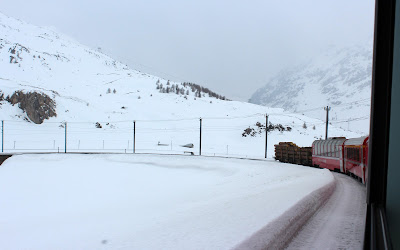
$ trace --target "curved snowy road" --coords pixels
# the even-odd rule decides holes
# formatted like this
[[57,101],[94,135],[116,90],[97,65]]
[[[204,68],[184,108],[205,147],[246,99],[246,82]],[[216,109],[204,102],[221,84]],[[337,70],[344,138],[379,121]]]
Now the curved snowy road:
[[318,210],[315,214],[292,241],[286,249],[362,249],[363,243],[366,209],[366,190],[365,186],[351,178],[342,174],[333,173],[336,180],[336,189],[325,205]]

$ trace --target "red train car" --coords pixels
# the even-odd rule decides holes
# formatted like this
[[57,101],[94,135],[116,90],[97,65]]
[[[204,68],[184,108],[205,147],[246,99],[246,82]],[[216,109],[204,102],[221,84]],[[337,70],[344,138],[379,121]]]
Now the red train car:
[[312,147],[312,158],[313,166],[324,168],[339,172],[343,172],[343,144],[346,140],[346,137],[334,137],[327,140],[317,140],[313,142]]
[[312,162],[313,166],[330,169],[331,170],[348,174],[358,178],[364,183],[366,183],[367,172],[368,148],[369,136],[364,137],[349,139],[342,137],[331,138],[327,140],[317,140],[313,142],[312,149]]
[[368,148],[369,136],[364,137],[349,139],[344,142],[344,159],[345,173],[352,175],[360,179],[362,183],[366,183],[366,178],[368,158]]

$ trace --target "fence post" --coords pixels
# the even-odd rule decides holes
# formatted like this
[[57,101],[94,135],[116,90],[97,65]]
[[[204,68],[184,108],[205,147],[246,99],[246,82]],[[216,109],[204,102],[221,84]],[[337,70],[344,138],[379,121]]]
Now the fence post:
[[2,120],[2,152],[4,152],[4,120]]
[[67,122],[65,122],[65,153],[67,153]]
[[135,139],[136,135],[135,137],[136,129],[136,121],[133,121],[133,126],[134,124],[133,129],[133,153],[135,153]]
[[266,113],[266,124],[265,128],[266,132],[265,137],[265,158],[267,158],[267,141],[268,127],[268,116]]
[[201,155],[202,147],[202,118],[200,118],[200,138],[199,151],[199,155]]

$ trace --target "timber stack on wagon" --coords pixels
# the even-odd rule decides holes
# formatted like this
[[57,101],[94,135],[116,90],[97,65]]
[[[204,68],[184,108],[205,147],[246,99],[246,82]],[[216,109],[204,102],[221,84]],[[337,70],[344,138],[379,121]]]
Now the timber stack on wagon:
[[295,144],[296,143],[290,142],[278,142],[280,143],[275,145],[275,159],[281,162],[297,164],[303,165],[312,166],[312,147],[300,147]]

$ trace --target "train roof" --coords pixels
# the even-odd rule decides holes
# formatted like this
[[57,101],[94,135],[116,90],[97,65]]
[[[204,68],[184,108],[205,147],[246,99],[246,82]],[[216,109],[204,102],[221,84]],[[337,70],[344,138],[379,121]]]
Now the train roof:
[[342,142],[346,140],[346,138],[344,137],[332,137],[330,138],[326,139],[328,140],[315,140],[313,143],[313,144],[320,143],[337,142]]
[[343,145],[343,142],[347,140],[345,139],[347,138],[341,137],[330,138],[326,140],[318,140],[314,141],[312,145],[314,146],[321,145],[330,145],[334,146]]
[[364,136],[362,137],[349,139],[345,141],[344,145],[363,145],[369,137],[370,136]]

